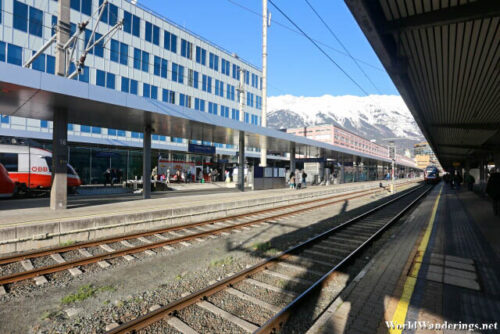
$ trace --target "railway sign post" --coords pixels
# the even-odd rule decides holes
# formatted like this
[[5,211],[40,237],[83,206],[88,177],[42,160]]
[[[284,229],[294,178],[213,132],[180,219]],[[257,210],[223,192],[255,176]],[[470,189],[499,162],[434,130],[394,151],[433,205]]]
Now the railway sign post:
[[392,161],[391,180],[391,192],[393,195],[396,191],[395,186],[395,147],[394,141],[390,141],[389,144],[389,154],[390,158]]

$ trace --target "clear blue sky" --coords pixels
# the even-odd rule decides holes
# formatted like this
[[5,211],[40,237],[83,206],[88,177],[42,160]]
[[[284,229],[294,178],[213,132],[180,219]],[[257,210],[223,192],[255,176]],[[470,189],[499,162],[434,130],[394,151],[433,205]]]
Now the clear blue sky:
[[[366,95],[304,37],[281,26],[282,23],[291,29],[296,29],[269,3],[269,9],[272,14],[272,24],[268,31],[268,96],[288,94],[303,96],[320,96],[325,94],[338,95]],[[261,67],[261,17],[235,4],[239,4],[261,15],[262,9],[262,0],[138,0],[138,2],[208,40],[237,54],[251,63]],[[346,6],[342,0],[309,0],[334,32],[355,58],[360,59],[369,65],[359,63],[376,87],[370,83],[349,56],[345,55],[342,48],[308,6],[304,0],[273,0],[276,4],[308,34],[314,39],[324,44],[319,45],[369,94],[399,94]]]

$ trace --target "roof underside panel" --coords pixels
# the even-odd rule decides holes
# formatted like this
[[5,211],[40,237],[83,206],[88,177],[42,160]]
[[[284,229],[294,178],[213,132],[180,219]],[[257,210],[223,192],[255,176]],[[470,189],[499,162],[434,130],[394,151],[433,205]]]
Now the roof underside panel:
[[[395,83],[437,155],[443,165],[448,165],[454,161],[462,161],[468,159],[483,159],[494,153],[496,149],[490,149],[500,129],[500,1],[492,0],[345,0],[390,75]],[[466,145],[466,149],[459,150],[451,145]]]

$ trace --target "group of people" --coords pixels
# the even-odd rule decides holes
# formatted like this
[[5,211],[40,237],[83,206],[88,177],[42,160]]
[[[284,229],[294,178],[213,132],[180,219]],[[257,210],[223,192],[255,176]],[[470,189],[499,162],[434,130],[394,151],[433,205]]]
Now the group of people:
[[121,169],[107,168],[103,174],[104,178],[104,184],[105,188],[109,183],[109,185],[114,186],[115,183],[121,183],[123,175],[123,173]]
[[305,188],[307,185],[307,173],[303,170],[298,170],[290,172],[289,181],[289,188],[292,189],[296,189]]
[[[446,173],[443,175],[443,179],[445,183],[449,185],[452,189],[460,190],[460,186],[463,181],[464,183],[464,179],[461,174],[458,170],[456,170],[451,173]],[[475,181],[474,177],[468,173],[466,171],[466,178],[469,183],[470,183],[470,187],[468,184],[468,189],[472,190],[472,186]]]

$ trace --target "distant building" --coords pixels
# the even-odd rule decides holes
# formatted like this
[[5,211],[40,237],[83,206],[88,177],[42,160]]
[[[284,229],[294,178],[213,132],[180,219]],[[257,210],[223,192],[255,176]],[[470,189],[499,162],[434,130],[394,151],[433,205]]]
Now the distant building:
[[428,143],[429,142],[422,142],[414,145],[414,149],[415,161],[419,169],[420,168],[425,168],[426,166],[433,165],[439,165],[439,163],[434,153]]
[[388,158],[388,148],[371,141],[342,128],[333,125],[325,124],[291,129],[287,129],[287,133],[305,137],[341,147],[351,149],[355,151],[376,156],[379,157]]

